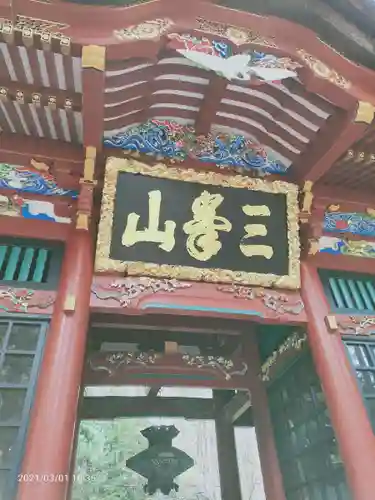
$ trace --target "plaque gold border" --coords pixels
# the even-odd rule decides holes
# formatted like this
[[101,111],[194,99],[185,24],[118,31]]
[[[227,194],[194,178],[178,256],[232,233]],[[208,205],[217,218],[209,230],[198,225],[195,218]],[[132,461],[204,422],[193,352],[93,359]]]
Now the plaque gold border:
[[[231,176],[213,172],[197,171],[192,169],[170,168],[162,164],[150,166],[135,160],[113,157],[107,159],[96,252],[95,267],[95,272],[113,272],[125,274],[131,276],[146,276],[173,279],[211,282],[216,283],[231,283],[291,289],[300,289],[300,258],[298,186],[281,181],[267,182],[263,180],[239,175]],[[289,271],[287,275],[263,274],[221,269],[202,269],[189,266],[161,265],[153,263],[114,260],[110,258],[110,249],[112,233],[114,202],[116,194],[117,179],[119,172],[135,173],[160,178],[218,186],[252,190],[275,194],[286,194],[287,208],[288,242]]]

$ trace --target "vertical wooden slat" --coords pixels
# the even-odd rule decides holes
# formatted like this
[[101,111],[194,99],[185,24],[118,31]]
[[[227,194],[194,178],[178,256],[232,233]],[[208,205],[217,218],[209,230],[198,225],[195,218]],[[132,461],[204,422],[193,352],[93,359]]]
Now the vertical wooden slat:
[[352,297],[353,297],[356,307],[359,311],[365,310],[365,306],[360,294],[356,286],[355,280],[349,279],[344,281],[348,282],[347,283],[350,292]]
[[368,310],[372,310],[374,309],[374,305],[371,300],[371,297],[368,292],[362,280],[357,280],[356,283],[359,290],[361,294],[361,296],[365,304],[366,309]]
[[3,265],[5,257],[7,252],[8,246],[2,245],[0,247],[0,270]]
[[349,309],[354,309],[355,305],[349,292],[347,284],[345,279],[339,278],[338,277],[337,282],[343,297],[345,301],[345,307]]
[[371,299],[373,303],[373,309],[375,305],[375,290],[373,285],[371,281],[370,282],[369,280],[365,282],[366,289],[367,289],[371,297]]
[[332,277],[328,279],[329,283],[330,289],[331,290],[333,297],[337,307],[340,308],[345,308],[345,306],[344,302],[342,298],[341,292],[337,284],[336,280],[337,279]]
[[27,248],[24,254],[23,259],[18,278],[18,281],[28,281],[28,279],[30,271],[34,256],[34,251],[36,251],[32,248]]
[[39,283],[42,281],[45,268],[48,256],[48,250],[43,249],[39,249],[36,261],[36,265],[32,280]]
[[15,279],[15,274],[17,267],[21,251],[21,247],[15,247],[12,247],[10,255],[8,260],[7,265],[4,276],[4,280],[10,281]]

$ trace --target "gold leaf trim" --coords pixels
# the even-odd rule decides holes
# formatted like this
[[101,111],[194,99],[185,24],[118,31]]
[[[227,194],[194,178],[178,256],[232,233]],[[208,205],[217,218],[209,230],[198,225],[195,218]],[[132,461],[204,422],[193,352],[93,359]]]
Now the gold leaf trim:
[[355,120],[356,123],[362,123],[371,124],[374,118],[375,108],[371,103],[363,101],[359,101],[356,115]]
[[[300,285],[300,258],[298,186],[281,181],[267,182],[260,179],[241,176],[228,176],[213,172],[200,172],[190,169],[168,168],[162,164],[149,166],[132,159],[125,159],[110,157],[107,161],[97,245],[95,268],[96,272],[118,272],[136,276],[147,276],[174,279],[212,282],[217,283],[233,283],[293,289],[298,289]],[[288,275],[263,274],[219,269],[203,269],[186,266],[162,265],[152,263],[120,261],[110,258],[110,251],[112,232],[114,204],[118,176],[119,172],[135,173],[160,178],[220,186],[258,191],[274,194],[286,194],[287,207],[289,270]]]

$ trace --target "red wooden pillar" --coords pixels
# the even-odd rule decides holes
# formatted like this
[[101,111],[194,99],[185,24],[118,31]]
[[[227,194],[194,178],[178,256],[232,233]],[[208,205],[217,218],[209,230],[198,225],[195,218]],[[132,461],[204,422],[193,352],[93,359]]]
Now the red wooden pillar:
[[93,265],[92,238],[88,230],[72,229],[66,245],[57,297],[47,339],[42,365],[40,371],[21,472],[29,481],[20,481],[18,489],[18,500],[66,500],[69,481],[69,473],[74,437],[78,401],[84,360],[89,314],[89,307]]
[[256,336],[254,332],[248,332],[243,340],[244,354],[248,363],[250,392],[252,405],[252,410],[257,440],[265,494],[267,499],[278,500],[286,500],[282,477],[275,443],[272,423],[268,403],[267,395],[264,383],[260,378],[261,368],[261,364]]
[[302,263],[302,294],[308,318],[308,334],[310,346],[316,367],[326,399],[326,403],[329,410],[347,476],[348,483],[351,489],[354,500],[373,500],[375,496],[375,476],[374,472],[375,458],[375,438],[354,373],[349,361],[340,335],[329,333],[325,323],[325,318],[329,313],[329,308],[320,279],[315,268],[306,263]]

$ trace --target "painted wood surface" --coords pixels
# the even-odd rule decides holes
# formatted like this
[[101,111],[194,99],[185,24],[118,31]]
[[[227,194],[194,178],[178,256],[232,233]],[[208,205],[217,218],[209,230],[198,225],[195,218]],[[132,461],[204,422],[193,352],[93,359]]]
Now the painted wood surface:
[[37,290],[0,286],[0,311],[8,313],[14,313],[37,314],[49,315],[52,314],[56,293],[52,291]]
[[91,293],[91,310],[95,312],[123,314],[170,314],[199,316],[241,318],[257,322],[292,324],[302,324],[306,322],[304,307],[299,292],[291,291],[280,292],[263,288],[190,282],[182,282],[175,280],[161,280],[143,277],[118,279],[108,276],[94,276]]
[[212,356],[193,356],[185,354],[172,354],[136,353],[124,351],[120,352],[104,352],[94,353],[89,356],[84,375],[85,385],[121,385],[174,386],[196,386],[213,388],[244,389],[249,388],[248,371],[248,366],[245,360],[239,356],[228,358]]

